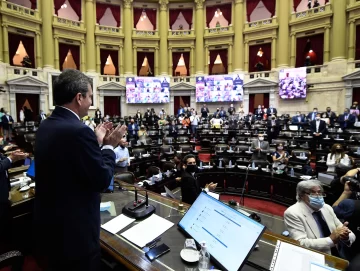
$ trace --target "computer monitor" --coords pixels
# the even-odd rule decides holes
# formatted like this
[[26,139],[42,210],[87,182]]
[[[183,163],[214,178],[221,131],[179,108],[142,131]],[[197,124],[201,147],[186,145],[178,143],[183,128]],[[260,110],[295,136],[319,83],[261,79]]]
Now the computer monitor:
[[322,183],[327,185],[331,185],[332,181],[333,181],[335,176],[333,175],[331,175],[323,173],[318,173],[318,180]]
[[26,173],[26,175],[32,179],[35,179],[35,160],[32,160],[28,169]]
[[202,192],[178,224],[179,228],[189,235],[198,243],[205,241],[208,251],[218,265],[221,266],[220,270],[237,271],[242,267],[264,231],[266,227],[243,214],[221,202]]

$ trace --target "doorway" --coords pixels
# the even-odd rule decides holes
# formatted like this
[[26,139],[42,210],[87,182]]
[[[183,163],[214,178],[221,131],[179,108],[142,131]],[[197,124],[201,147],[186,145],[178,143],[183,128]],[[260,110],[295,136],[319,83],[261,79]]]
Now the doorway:
[[352,103],[355,101],[360,102],[360,88],[353,88]]
[[190,106],[190,96],[174,96],[174,114],[175,116],[178,115],[178,111],[180,108],[180,106],[184,106],[183,107],[187,105]]
[[269,93],[261,93],[259,94],[250,94],[249,97],[249,112],[253,112],[254,114],[255,109],[257,109],[259,104],[264,106],[264,108],[268,108],[269,106]]
[[109,115],[111,117],[117,115],[115,116],[120,116],[120,97],[118,96],[104,96],[104,109],[103,116]]
[[32,94],[16,93],[16,116],[18,121],[20,121],[20,111],[25,105],[31,112],[31,116],[29,113],[29,117],[30,121],[37,121],[37,116],[39,116],[39,94]]

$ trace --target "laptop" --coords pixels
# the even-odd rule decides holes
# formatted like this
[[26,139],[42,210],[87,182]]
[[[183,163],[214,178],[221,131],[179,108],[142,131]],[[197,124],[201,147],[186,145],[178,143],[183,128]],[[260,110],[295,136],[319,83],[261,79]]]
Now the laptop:
[[170,189],[165,186],[164,187],[166,192],[166,196],[174,199],[178,199],[177,200],[181,198],[179,197],[178,197],[175,195],[174,194]]
[[326,185],[330,185],[333,180],[335,176],[333,175],[331,175],[323,173],[318,173],[318,180],[322,183]]
[[33,181],[35,178],[35,160],[32,160],[28,169],[26,173],[27,177],[31,178]]

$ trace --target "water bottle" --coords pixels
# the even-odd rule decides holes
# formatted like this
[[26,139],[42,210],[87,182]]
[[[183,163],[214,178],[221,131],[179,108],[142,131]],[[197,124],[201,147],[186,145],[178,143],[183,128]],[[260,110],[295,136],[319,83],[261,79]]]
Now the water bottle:
[[161,144],[161,139],[159,137],[158,141],[158,144]]
[[336,138],[339,139],[339,135],[338,133]]
[[301,154],[301,157],[305,157],[305,153],[303,151]]
[[169,151],[171,154],[172,151],[172,147],[170,146]]
[[360,153],[360,147],[357,148],[357,153]]
[[180,152],[182,152],[182,148],[180,148]]
[[232,166],[232,161],[230,159],[229,164],[230,169]]
[[230,146],[229,150],[232,151],[232,147]]
[[199,264],[198,266],[199,270],[209,270],[210,266],[210,255],[208,251],[207,252],[206,243],[204,240],[202,243],[201,241],[201,248],[200,253]]
[[219,166],[221,169],[222,165],[222,160],[220,160],[219,162]]
[[196,142],[196,138],[194,136],[193,141]]
[[203,168],[203,165],[201,160],[200,163],[199,167],[202,168]]
[[322,145],[320,143],[319,148],[320,151],[322,149]]
[[290,173],[291,177],[292,177],[296,176],[294,174],[294,169],[292,167]]
[[255,169],[255,162],[253,160],[252,165],[252,169]]
[[140,151],[139,157],[141,158],[142,157],[142,153]]

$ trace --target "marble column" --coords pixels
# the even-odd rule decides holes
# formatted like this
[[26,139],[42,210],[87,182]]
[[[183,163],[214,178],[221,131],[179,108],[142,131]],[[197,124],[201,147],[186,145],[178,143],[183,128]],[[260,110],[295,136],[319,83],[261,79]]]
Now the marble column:
[[55,1],[48,1],[44,0],[46,1],[40,1],[41,3],[41,12],[42,22],[47,22],[42,24],[42,49],[43,47],[42,53],[42,57],[43,67],[46,68],[52,69],[56,66],[54,63],[55,59],[56,59],[54,42],[53,33],[53,28],[52,24],[54,11],[54,7],[53,2]]
[[159,60],[159,66],[160,74],[163,75],[167,75],[169,70],[168,67],[168,30],[169,26],[168,19],[168,0],[160,0],[159,2],[160,6],[159,23],[159,31],[160,39],[159,50],[159,54],[161,57]]
[[244,69],[247,73],[249,69],[248,70],[249,62],[249,45],[247,39],[244,43],[244,50],[245,56]]
[[[132,75],[133,73],[136,77],[138,75],[137,66],[137,48],[135,45],[133,48],[133,70]],[[125,71],[126,69],[126,64],[127,58],[125,58]],[[125,50],[126,52],[126,47],[124,48]],[[153,70],[152,72],[154,72]]]
[[[54,52],[55,68],[56,70],[60,70],[60,66],[59,51],[59,38],[58,36],[54,36]],[[62,63],[61,64],[62,66]]]
[[345,90],[345,108],[350,108],[352,104],[353,94],[353,89],[352,85],[346,85]]
[[169,58],[167,59],[169,59],[168,64],[168,73],[170,76],[174,76],[173,71],[173,64],[172,49],[170,46],[168,49],[168,54]]
[[[194,51],[195,47],[193,46],[191,46],[190,49],[190,74],[189,72],[190,76],[193,76],[195,73],[195,66]],[[187,68],[189,68],[188,66]]]
[[136,69],[136,61],[133,60],[136,59],[136,55],[133,55],[134,52],[132,42],[132,31],[133,27],[132,12],[132,4],[133,0],[123,0],[123,24],[122,28],[124,32],[124,70],[121,74],[131,75],[135,75],[137,74]]
[[275,36],[276,37],[272,37],[271,50],[271,68],[273,71],[276,67],[276,63],[277,55],[276,57],[277,41],[277,37]]
[[249,92],[246,88],[244,91],[243,104],[243,109],[245,115],[246,113],[246,116],[249,112]]
[[4,63],[6,63],[10,64],[9,50],[8,37],[8,25],[3,23],[2,25],[3,29],[2,28],[3,34],[3,59]]
[[[99,74],[101,74],[101,64],[100,49],[100,43],[96,43],[96,72]],[[103,112],[102,110],[101,112]]]
[[234,73],[239,72],[244,70],[243,64],[244,62],[244,38],[243,34],[244,20],[244,0],[235,0],[234,3],[234,7],[236,16],[233,16],[234,32],[235,30],[236,35],[234,35],[234,65],[233,63]]
[[3,48],[4,48],[3,44],[2,40],[3,42],[3,31],[0,30],[0,63],[4,61],[3,54]]
[[350,21],[349,19],[349,40],[348,51],[349,53],[348,58],[351,62],[352,61],[355,59],[355,26],[355,19],[351,19]]
[[121,116],[122,117],[126,116],[128,112],[126,100],[125,90],[124,92],[122,89],[120,99]]
[[[88,64],[86,63],[85,50],[87,51],[91,50],[88,48],[85,49],[85,41],[83,40],[81,40],[80,54],[81,56],[80,55],[81,60],[80,69],[83,73],[84,72],[86,71],[86,68]],[[92,51],[92,55],[94,53],[95,49]],[[89,70],[88,70],[89,72],[91,71]]]
[[124,48],[123,50],[123,45],[121,45],[119,46],[118,57],[118,62],[119,76],[121,75],[119,74],[124,74],[124,69],[123,54]]
[[87,72],[91,72],[95,73],[96,71],[96,62],[94,57],[95,47],[95,25],[96,21],[95,17],[96,17],[94,10],[95,10],[95,5],[94,0],[85,0],[85,8],[86,12],[85,14],[86,36],[86,62]]
[[[204,54],[203,62],[204,60],[204,68],[203,70],[205,74],[209,74],[210,70],[209,72],[209,49],[208,44],[207,46],[206,44],[204,49],[206,49],[202,51],[206,52]],[[199,61],[198,58],[197,61]]]
[[336,1],[332,1],[333,18],[332,25],[332,42],[331,46],[332,60],[338,60],[345,59],[346,55],[346,30],[345,32],[346,26],[346,16],[347,14],[346,9],[347,5],[347,1]]
[[159,47],[155,47],[155,51],[154,58],[155,56],[154,62],[155,62],[154,64],[154,68],[155,72],[154,70],[153,72],[155,76],[159,75]]
[[41,69],[43,65],[42,60],[42,56],[41,52],[46,50],[41,50],[41,40],[40,35],[42,34],[38,31],[37,30],[35,34],[36,36],[36,45],[35,43],[36,49],[36,68]]
[[277,16],[279,25],[278,34],[278,44],[281,46],[278,46],[277,51],[277,59],[278,67],[288,67],[289,65],[289,29],[290,7],[290,2],[292,1],[283,1],[278,0],[277,3],[277,10],[279,15]]
[[174,96],[172,92],[170,94],[170,107],[169,109],[170,115],[173,115],[174,111]]
[[101,112],[104,112],[104,90],[100,90],[99,97],[99,108]]
[[325,26],[324,37],[324,63],[328,63],[330,60],[330,26]]
[[228,73],[232,73],[233,71],[233,44],[231,43],[229,43],[228,52]]
[[291,50],[290,61],[290,65],[291,67],[295,67],[296,61],[296,33],[291,33]]
[[195,70],[196,74],[203,74],[204,72],[204,59],[206,56],[204,57],[204,4],[205,0],[194,0],[196,5],[195,22],[195,29],[196,39],[195,44],[196,44],[195,48],[196,60],[195,62],[196,68]]

